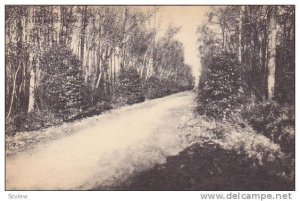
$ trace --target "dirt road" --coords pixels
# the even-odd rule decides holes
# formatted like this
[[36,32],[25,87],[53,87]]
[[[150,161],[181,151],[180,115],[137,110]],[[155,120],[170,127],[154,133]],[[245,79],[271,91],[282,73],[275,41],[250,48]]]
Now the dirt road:
[[[73,131],[74,133],[63,138],[37,144],[33,149],[29,149],[13,156],[8,157],[6,161],[6,189],[25,190],[86,190],[100,187],[109,188],[121,182],[137,172],[143,170],[153,167],[153,165],[164,162],[167,156],[174,155],[186,147],[178,135],[178,127],[192,112],[195,105],[194,100],[195,94],[191,92],[184,92],[162,98],[113,110],[110,112],[97,117],[93,117],[84,120],[86,124],[84,128]],[[57,127],[57,132],[60,132],[60,127]]]

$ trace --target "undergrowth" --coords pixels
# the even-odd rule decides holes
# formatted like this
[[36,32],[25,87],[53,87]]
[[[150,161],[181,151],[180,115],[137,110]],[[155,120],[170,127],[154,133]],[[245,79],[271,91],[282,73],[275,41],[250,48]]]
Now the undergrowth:
[[230,122],[221,122],[214,120],[210,120],[202,116],[197,115],[187,120],[180,128],[183,141],[189,145],[176,156],[168,156],[166,164],[157,165],[153,168],[139,173],[135,175],[129,180],[117,187],[117,189],[128,190],[294,190],[294,160],[291,160],[286,154],[282,152],[280,146],[274,143],[268,138],[259,134],[244,122],[244,126]]

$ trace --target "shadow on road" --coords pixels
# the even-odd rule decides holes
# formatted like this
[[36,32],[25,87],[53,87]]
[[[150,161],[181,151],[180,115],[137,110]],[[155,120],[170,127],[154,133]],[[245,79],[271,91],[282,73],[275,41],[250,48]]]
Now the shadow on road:
[[136,175],[122,185],[118,186],[117,189],[122,190],[294,190],[294,182],[283,176],[289,172],[286,164],[278,159],[273,162],[268,162],[261,164],[257,160],[250,158],[244,153],[237,153],[232,150],[226,150],[215,144],[206,143],[201,146],[199,144],[195,144],[182,151],[179,155],[168,157],[166,163],[162,165],[158,165],[151,169],[140,173]]

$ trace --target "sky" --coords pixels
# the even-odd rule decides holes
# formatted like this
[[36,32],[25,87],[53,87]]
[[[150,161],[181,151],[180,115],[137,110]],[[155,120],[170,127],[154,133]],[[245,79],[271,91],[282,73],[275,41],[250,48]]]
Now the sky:
[[203,24],[206,19],[206,14],[210,6],[161,6],[157,14],[157,20],[159,24],[160,31],[163,32],[168,28],[169,24],[176,26],[180,26],[181,28],[180,32],[175,37],[178,41],[182,42],[184,47],[184,52],[185,62],[191,66],[192,66],[193,74],[198,81],[200,73],[200,61],[197,48],[198,47],[197,38],[198,40],[197,27],[201,24]]

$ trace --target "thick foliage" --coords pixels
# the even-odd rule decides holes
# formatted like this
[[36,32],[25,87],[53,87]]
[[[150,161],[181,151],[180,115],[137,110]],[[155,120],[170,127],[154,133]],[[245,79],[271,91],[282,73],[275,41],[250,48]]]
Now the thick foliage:
[[165,92],[164,87],[165,87],[162,82],[157,76],[154,75],[147,79],[144,85],[144,91],[145,95],[148,99],[152,99],[161,97],[165,95]]
[[176,81],[174,80],[165,80],[167,79],[163,80],[163,83],[166,88],[167,93],[170,94],[179,92],[188,90],[192,90],[194,88],[194,84],[193,81],[189,82],[190,81],[186,82],[185,80],[177,79]]
[[295,150],[295,108],[289,105],[281,106],[275,102],[263,102],[258,104],[253,105],[249,105],[242,110],[242,115],[253,127],[257,131],[262,133],[273,141],[279,144],[284,152],[294,154]]
[[64,46],[55,46],[44,54],[41,60],[41,67],[43,71],[42,77],[40,85],[40,94],[44,103],[46,103],[46,106],[53,112],[62,114],[64,119],[70,114],[77,110],[81,108],[84,100],[83,97],[84,82],[81,69],[81,63],[79,59],[68,48]]
[[[198,91],[198,112],[217,119],[223,119],[231,116],[231,119],[241,116],[244,119],[257,131],[262,133],[276,143],[280,144],[281,147],[284,152],[294,154],[295,144],[295,119],[294,108],[291,104],[285,103],[285,104],[272,101],[265,101],[257,103],[251,102],[247,98],[249,94],[246,94],[246,86],[238,72],[239,67],[238,63],[232,54],[224,53],[217,56],[204,60],[202,73],[200,79]],[[236,115],[230,115],[234,113]]]
[[170,95],[170,94],[179,92],[193,89],[194,87],[194,79],[195,78],[191,77],[187,80],[179,77],[176,81],[172,79],[164,79],[157,77],[159,76],[152,75],[151,77],[147,79],[144,85],[144,90],[145,96],[149,99],[157,98],[162,97],[166,95]]
[[145,98],[142,92],[142,80],[140,76],[135,68],[122,68],[118,77],[118,85],[116,89],[116,97],[115,101],[119,104],[132,104],[142,102],[146,99]]
[[282,104],[289,103],[287,104],[295,105],[295,72],[291,72],[293,73],[287,73],[284,75],[278,73],[277,75],[276,73],[276,78],[277,80],[275,84],[275,100]]
[[234,54],[225,52],[215,56],[211,57],[207,57],[204,61],[202,67],[202,71],[199,83],[198,90],[198,110],[200,114],[205,114],[209,117],[213,117],[219,119],[225,118],[229,117],[232,113],[234,108],[242,103],[245,92],[244,84],[241,76],[239,72],[239,64]]

